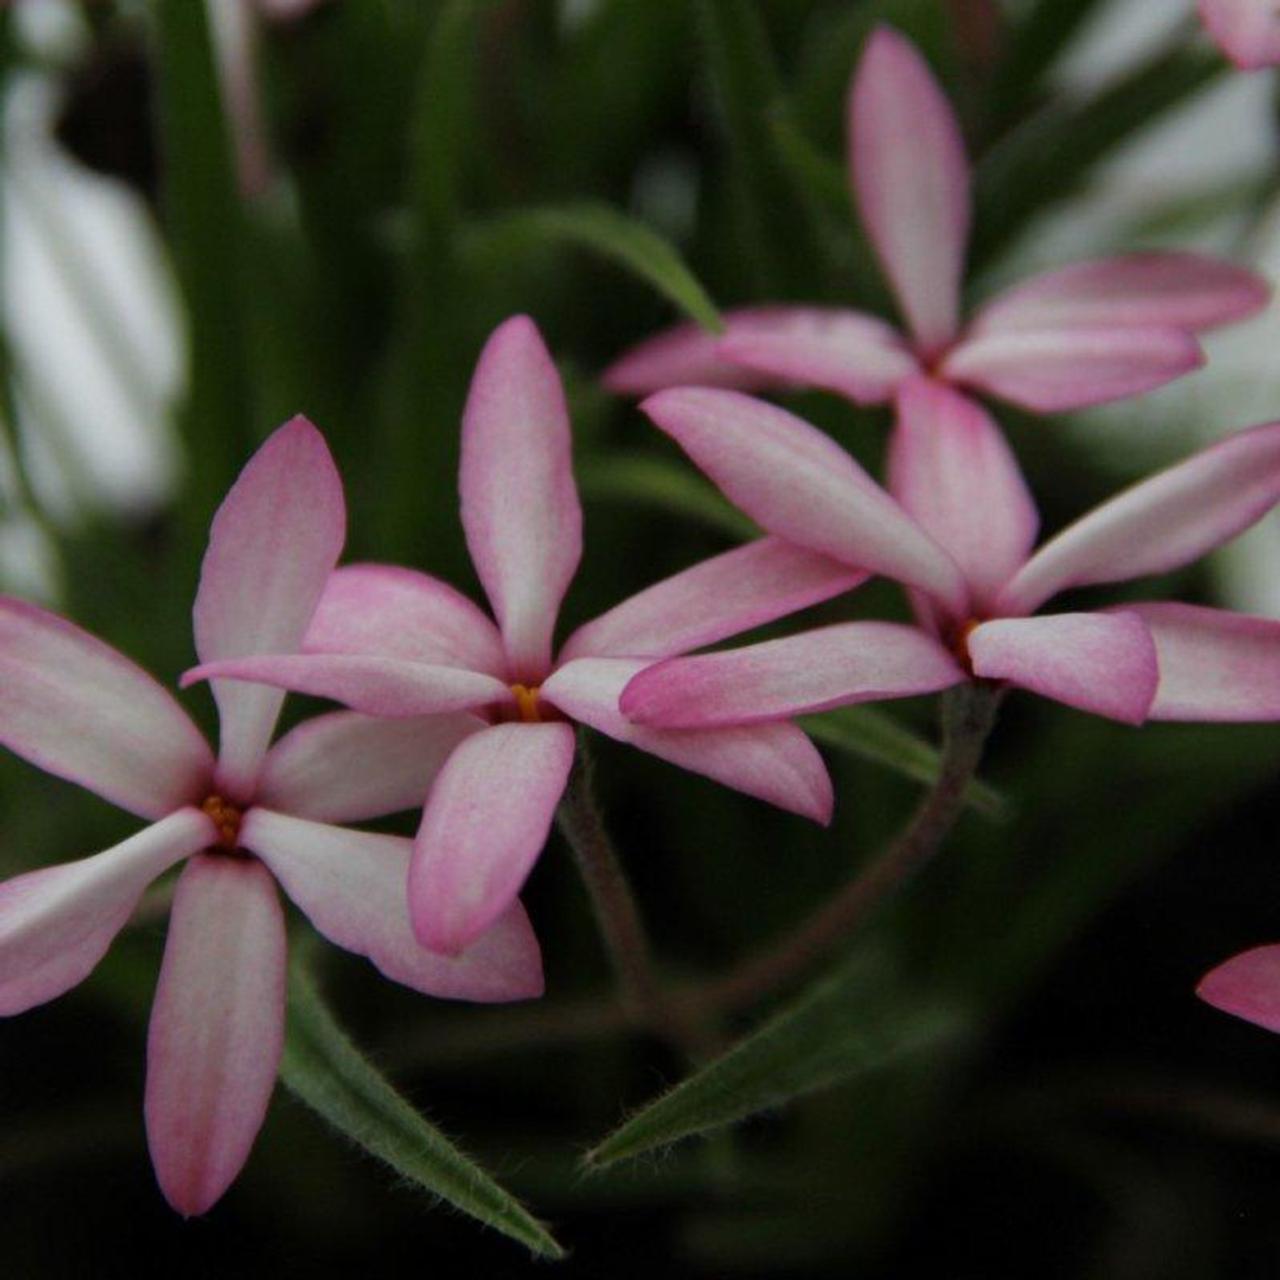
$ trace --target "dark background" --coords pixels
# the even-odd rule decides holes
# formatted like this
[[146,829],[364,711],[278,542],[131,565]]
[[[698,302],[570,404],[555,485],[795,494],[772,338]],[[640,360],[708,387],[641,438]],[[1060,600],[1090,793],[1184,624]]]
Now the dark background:
[[[163,230],[189,319],[191,384],[173,419],[189,464],[184,488],[159,512],[83,512],[48,528],[62,583],[56,605],[170,682],[190,661],[189,602],[210,513],[255,444],[299,409],[325,430],[347,481],[352,555],[414,564],[475,590],[456,519],[457,417],[475,356],[491,326],[517,310],[537,317],[571,391],[588,548],[567,606],[570,626],[665,574],[731,545],[731,526],[699,486],[686,500],[666,480],[688,471],[634,410],[600,392],[596,375],[623,347],[673,319],[670,304],[623,267],[501,218],[531,208],[597,198],[646,220],[673,241],[720,305],[784,298],[847,302],[891,314],[842,186],[841,97],[863,35],[889,17],[923,44],[962,112],[976,166],[975,288],[1036,215],[1078,189],[1139,124],[1231,70],[1187,31],[1097,97],[1054,98],[1044,73],[1095,3],[1028,0],[1007,20],[978,2],[604,0],[575,26],[550,3],[331,0],[297,22],[262,24],[259,59],[275,167],[267,191],[238,196],[197,6],[166,0],[152,5],[87,4],[82,54],[41,66],[3,12],[5,76],[41,69],[64,89],[57,133],[77,162],[135,187]],[[1228,954],[1279,937],[1280,730],[1270,726],[1123,729],[1019,694],[1008,700],[984,776],[1010,799],[1006,822],[967,813],[945,855],[877,925],[864,946],[892,958],[893,981],[866,1001],[953,1000],[970,1021],[964,1040],[796,1102],[722,1140],[584,1176],[578,1155],[680,1071],[662,1048],[636,1036],[546,1042],[510,1033],[507,1011],[444,1006],[391,987],[350,956],[322,951],[319,979],[357,1040],[423,1110],[555,1226],[573,1276],[753,1274],[1072,1278],[1270,1277],[1280,1273],[1280,1041],[1197,1002],[1194,982]],[[92,979],[61,1000],[0,1025],[0,1235],[6,1276],[291,1275],[524,1275],[535,1267],[518,1247],[427,1199],[334,1135],[281,1087],[245,1174],[207,1219],[183,1224],[155,1190],[140,1123],[144,1030],[164,926],[129,928]],[[673,972],[712,972],[799,918],[903,821],[919,788],[889,769],[829,751],[838,797],[837,822],[825,833],[614,744],[598,744],[601,797],[664,962]],[[86,854],[128,834],[125,818],[7,756],[0,763],[0,863],[5,873]],[[608,973],[566,851],[554,837],[526,899],[546,951],[549,1006],[605,992]],[[1117,487],[1117,465],[1065,431],[1000,410],[1052,530]],[[789,401],[878,469],[888,416],[813,394]],[[812,616],[903,616],[899,595],[876,584]],[[1213,580],[1200,568],[1134,590],[1214,602]],[[933,734],[929,704],[890,707],[900,722]],[[20,380],[3,364],[6,409]]]

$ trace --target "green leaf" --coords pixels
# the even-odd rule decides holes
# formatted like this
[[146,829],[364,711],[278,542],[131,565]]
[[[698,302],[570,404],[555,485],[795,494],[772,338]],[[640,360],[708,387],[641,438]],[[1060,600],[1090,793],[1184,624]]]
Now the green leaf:
[[476,48],[479,20],[489,6],[480,0],[449,0],[436,6],[426,37],[409,112],[407,164],[410,238],[401,273],[397,336],[388,383],[389,402],[376,456],[378,500],[374,512],[379,545],[397,547],[401,555],[416,561],[430,554],[433,570],[451,578],[464,571],[466,556],[452,491],[459,464],[459,433],[451,426],[459,417],[465,399],[471,337],[468,313],[471,290],[460,263],[460,205],[470,163],[484,149],[474,143]]
[[776,109],[767,117],[770,135],[780,160],[798,184],[803,186],[824,205],[852,224],[855,217],[849,191],[849,182],[845,166],[840,160],[826,154],[809,138],[796,122],[793,113]]
[[281,1070],[283,1081],[296,1095],[354,1143],[389,1164],[398,1174],[481,1222],[522,1243],[537,1255],[558,1260],[565,1252],[549,1233],[525,1208],[409,1105],[353,1044],[334,1019],[302,965],[295,963],[290,972],[287,1035]]
[[1042,78],[1098,7],[1100,0],[1072,0],[1071,4],[1056,0],[1036,0],[1032,7],[1012,29],[995,72],[990,90],[990,110],[997,119],[1004,119],[1019,111],[1039,88]]
[[1008,134],[981,159],[975,171],[975,239],[971,257],[975,263],[988,261],[1041,211],[1084,186],[1094,166],[1139,131],[1154,123],[1162,113],[1189,99],[1229,65],[1215,49],[1196,46],[1179,37],[1116,82],[1083,101],[1057,101]]
[[883,972],[860,954],[845,960],[833,974],[815,985],[749,1037],[635,1115],[585,1156],[587,1165],[598,1168],[718,1128],[844,1080],[888,1067],[901,1057],[940,1045],[961,1033],[967,1022],[955,1008],[919,1004],[899,988],[886,992]]
[[618,454],[583,461],[578,467],[578,480],[581,493],[588,500],[631,503],[652,507],[701,522],[739,541],[758,536],[759,531],[753,523],[722,498],[718,491],[690,470],[660,458],[637,455]]
[[586,249],[617,262],[651,285],[702,327],[718,333],[724,328],[715,304],[672,245],[649,226],[599,201],[572,204],[526,208],[494,217],[469,229],[470,247],[475,253],[518,252],[544,244],[566,244]]
[[[875,707],[854,705],[803,718],[799,723],[805,731],[822,743],[895,770],[921,783],[932,784],[938,776],[940,758],[937,749],[924,739]],[[974,809],[993,819],[1004,820],[1008,815],[1008,803],[1004,796],[984,782],[976,781],[968,788],[967,801]]]
[[805,280],[818,289],[828,283],[808,193],[796,186],[777,152],[771,122],[789,111],[775,59],[758,7],[752,0],[699,0],[697,11],[706,60],[712,76],[733,164],[734,206],[746,245],[743,267],[754,272],[757,292],[774,295],[790,281]]
[[157,88],[162,164],[162,207],[173,259],[185,303],[190,355],[189,389],[180,424],[189,459],[189,498],[181,504],[191,553],[202,549],[209,516],[237,473],[259,433],[255,431],[245,327],[242,312],[242,215],[233,164],[230,131],[224,115],[205,6],[185,0],[154,0]]

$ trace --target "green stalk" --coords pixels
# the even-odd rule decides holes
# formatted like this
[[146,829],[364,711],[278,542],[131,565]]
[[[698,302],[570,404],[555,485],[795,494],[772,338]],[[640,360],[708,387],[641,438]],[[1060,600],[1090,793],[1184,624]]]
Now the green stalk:
[[841,945],[935,856],[966,806],[966,794],[974,779],[998,707],[1000,691],[994,686],[971,682],[946,692],[941,700],[944,738],[941,766],[936,780],[907,826],[880,857],[860,870],[846,885],[797,928],[766,951],[692,993],[692,1004],[722,1013],[752,1005],[797,978]]

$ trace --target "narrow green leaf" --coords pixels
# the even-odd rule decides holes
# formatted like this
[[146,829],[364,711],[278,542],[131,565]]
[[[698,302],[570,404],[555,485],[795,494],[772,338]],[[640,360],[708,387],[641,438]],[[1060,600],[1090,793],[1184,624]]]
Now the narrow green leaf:
[[585,202],[573,204],[527,208],[498,216],[470,229],[471,247],[476,253],[517,252],[543,244],[566,244],[584,248],[615,261],[652,286],[703,327],[719,333],[723,327],[717,307],[673,246],[649,226],[603,203]]
[[[369,404],[370,384],[386,394],[377,361],[387,362],[380,345],[369,339],[389,327],[397,282],[407,283],[403,263],[386,252],[384,228],[394,209],[408,224],[411,219],[407,190],[414,168],[406,158],[406,103],[412,103],[431,8],[373,3],[329,5],[323,21],[307,25],[300,41],[266,41],[267,69],[287,82],[295,54],[303,59],[297,70],[309,98],[323,86],[323,117],[341,126],[324,129],[318,144],[283,149],[280,158],[290,160],[300,235],[295,250],[312,258],[303,280],[314,298],[305,317],[295,313],[295,322],[314,335],[306,404],[340,455],[357,450],[381,458],[382,450],[368,447],[367,434],[383,403]],[[348,494],[355,555],[370,554],[359,542],[379,524],[383,494],[367,513],[358,487]],[[282,100],[274,113],[284,125],[288,109]],[[379,555],[398,554],[395,549],[382,545]]]
[[892,310],[895,305],[888,291],[880,267],[853,208],[845,165],[819,148],[798,124],[794,113],[778,105],[769,117],[770,134],[780,163],[792,182],[808,196],[814,238],[822,247],[832,281],[861,305],[876,311]]
[[1179,37],[1116,82],[1083,101],[1055,102],[1008,134],[981,159],[975,171],[975,239],[972,256],[975,263],[986,262],[1024,228],[1033,216],[1084,186],[1094,167],[1124,142],[1207,85],[1229,65],[1216,50],[1194,45]]
[[1042,77],[1098,7],[1100,0],[1074,0],[1071,4],[1058,0],[1036,0],[1030,9],[1013,28],[997,67],[990,90],[990,111],[996,120],[1005,120],[1015,114],[1039,90]]
[[485,7],[484,0],[450,0],[440,8],[431,34],[422,71],[421,97],[414,122],[416,167],[412,177],[412,198],[420,231],[424,225],[445,230],[457,221],[460,203],[460,186],[465,148],[470,140],[470,99],[473,89],[475,24]]
[[780,160],[795,180],[831,210],[852,224],[854,219],[847,172],[842,161],[823,152],[798,125],[792,113],[775,109],[767,118],[770,135]]
[[[939,752],[930,743],[875,707],[854,705],[803,718],[799,723],[804,730],[819,741],[836,749],[846,751],[868,761],[889,767],[918,782],[930,784],[936,780],[939,768]],[[1008,815],[1008,802],[997,790],[980,781],[976,781],[968,788],[967,801],[975,810],[994,820],[1005,820]]]
[[813,209],[806,193],[794,184],[776,152],[771,121],[788,110],[777,66],[759,10],[752,0],[699,0],[696,12],[730,150],[735,184],[735,208],[747,246],[746,265],[755,273],[758,292],[775,295],[788,281],[806,280],[816,288],[826,284],[826,270],[812,220]]
[[205,5],[183,0],[155,0],[154,7],[164,218],[187,317],[190,357],[189,389],[180,424],[189,459],[190,496],[182,505],[194,549],[202,548],[209,517],[255,442],[245,329],[241,311],[241,211],[234,170],[229,129],[224,116]]
[[599,1168],[732,1123],[846,1079],[888,1067],[903,1056],[940,1045],[962,1033],[966,1021],[956,1009],[918,1004],[900,989],[886,997],[882,972],[871,973],[865,955],[848,958],[834,973],[811,988],[752,1035],[639,1112],[585,1156],[587,1165]]
[[389,398],[376,465],[378,499],[373,511],[378,543],[413,561],[430,555],[433,570],[451,578],[465,569],[465,550],[452,493],[459,462],[459,436],[455,427],[465,399],[471,341],[468,311],[470,288],[459,263],[459,213],[470,163],[482,148],[474,144],[476,45],[479,20],[487,6],[484,0],[446,0],[435,7],[425,39],[409,113],[408,192],[410,237],[400,280],[398,335],[387,385]]
[[537,1255],[556,1259],[564,1257],[564,1250],[525,1208],[409,1105],[353,1044],[334,1019],[302,965],[295,963],[290,972],[288,1028],[281,1070],[283,1081],[296,1095],[354,1143],[389,1164],[398,1174],[490,1227],[522,1243]]
[[639,455],[616,454],[582,461],[577,470],[580,491],[587,500],[625,502],[652,507],[701,522],[737,540],[743,540],[759,535],[756,526],[720,496],[718,492],[689,469],[675,465],[664,459]]

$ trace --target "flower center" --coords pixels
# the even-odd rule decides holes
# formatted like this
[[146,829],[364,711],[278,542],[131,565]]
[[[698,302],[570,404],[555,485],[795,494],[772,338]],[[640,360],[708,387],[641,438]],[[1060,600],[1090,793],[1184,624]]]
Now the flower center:
[[543,717],[540,713],[539,702],[540,685],[535,685],[531,687],[519,683],[511,685],[511,690],[515,698],[518,719],[522,722],[529,723],[536,723],[541,721]]
[[200,809],[211,818],[217,828],[219,845],[228,852],[237,851],[243,812],[216,793],[208,796],[201,804]]
[[969,618],[954,629],[951,637],[950,646],[951,651],[964,670],[972,677],[974,676],[973,664],[968,642],[973,631],[980,625],[982,620],[977,618]]
[[917,348],[915,353],[926,376],[940,382],[948,383],[948,378],[942,371],[942,367],[947,357],[958,343],[955,339],[938,345],[932,345],[926,348]]

